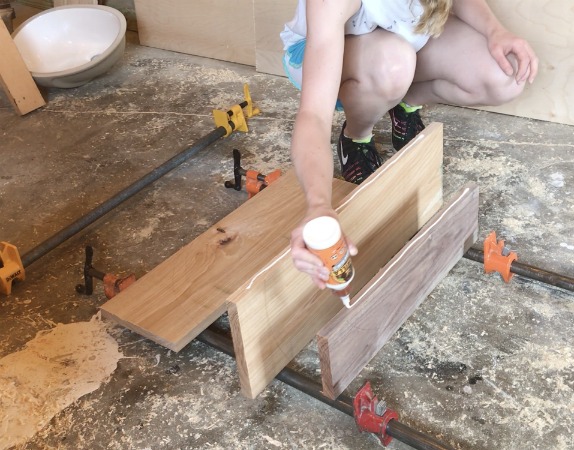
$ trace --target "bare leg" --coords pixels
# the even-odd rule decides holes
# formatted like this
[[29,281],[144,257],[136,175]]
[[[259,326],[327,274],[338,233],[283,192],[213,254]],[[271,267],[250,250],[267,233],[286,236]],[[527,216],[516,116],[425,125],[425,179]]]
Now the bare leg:
[[417,53],[417,65],[413,83],[404,100],[413,105],[436,103],[444,103],[463,106],[489,105],[493,106],[505,103],[517,97],[523,90],[524,84],[518,85],[513,76],[506,75],[489,53],[486,38],[469,26],[455,17],[450,17],[443,32],[437,39],[433,38]]
[[362,138],[371,134],[373,127],[387,111],[401,101],[412,82],[415,71],[416,57],[414,50],[402,37],[381,29],[377,29],[371,33],[358,36],[346,36],[341,87],[339,93],[339,97],[343,104],[347,122],[346,135],[353,138]]

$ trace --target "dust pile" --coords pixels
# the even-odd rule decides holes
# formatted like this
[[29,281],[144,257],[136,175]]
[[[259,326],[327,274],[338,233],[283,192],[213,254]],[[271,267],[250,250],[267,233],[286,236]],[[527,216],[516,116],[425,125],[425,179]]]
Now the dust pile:
[[122,354],[118,350],[117,342],[106,332],[105,325],[94,317],[91,321],[68,324],[59,324],[50,330],[40,332],[35,338],[27,343],[24,349],[0,359],[0,450],[25,442],[46,425],[55,415],[81,397],[95,390],[113,373]]

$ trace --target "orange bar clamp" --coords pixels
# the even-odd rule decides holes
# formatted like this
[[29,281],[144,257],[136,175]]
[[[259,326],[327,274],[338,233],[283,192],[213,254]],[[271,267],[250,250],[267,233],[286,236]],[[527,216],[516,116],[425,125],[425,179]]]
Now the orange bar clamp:
[[504,280],[507,283],[511,280],[514,274],[510,272],[512,263],[512,262],[518,259],[516,252],[512,252],[507,249],[503,240],[497,241],[496,234],[493,230],[484,241],[484,268],[486,273],[499,272]]

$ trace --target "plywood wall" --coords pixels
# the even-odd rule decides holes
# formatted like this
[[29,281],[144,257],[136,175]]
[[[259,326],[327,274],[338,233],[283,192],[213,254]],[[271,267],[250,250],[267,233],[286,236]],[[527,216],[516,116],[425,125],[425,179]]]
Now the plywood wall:
[[53,6],[55,7],[73,5],[85,4],[90,5],[98,5],[98,0],[53,0]]
[[292,19],[297,4],[297,0],[254,0],[255,34],[256,56],[256,67],[257,71],[277,75],[285,76],[282,65],[283,45],[280,39],[279,34],[283,29],[286,22]]
[[255,43],[253,5],[253,0],[135,0],[135,5],[138,24],[139,39],[142,45],[244,64],[255,65]]
[[[18,3],[26,6],[36,8],[42,10],[48,9],[54,6],[52,0],[19,0]],[[16,2],[11,2],[14,3]]]
[[127,23],[127,29],[130,31],[137,31],[137,22],[136,18],[134,0],[98,0],[70,0],[19,0],[11,2],[11,6],[16,10],[16,18],[14,22],[14,29],[26,19],[42,10],[48,9],[54,6],[59,6],[67,4],[80,3],[97,3],[117,9],[125,16]]
[[539,74],[534,84],[526,87],[522,96],[509,104],[493,108],[484,108],[490,111],[560,123],[574,125],[574,33],[571,28],[574,21],[574,2],[570,0],[487,0],[501,22],[510,30],[527,39],[536,52],[540,61]]

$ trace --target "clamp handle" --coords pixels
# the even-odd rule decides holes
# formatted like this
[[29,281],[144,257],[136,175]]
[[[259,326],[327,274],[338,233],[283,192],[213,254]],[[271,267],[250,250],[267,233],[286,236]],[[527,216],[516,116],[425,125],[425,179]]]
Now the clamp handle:
[[89,295],[93,295],[93,277],[102,280],[104,284],[104,292],[107,298],[110,299],[136,281],[135,275],[131,274],[124,278],[120,278],[112,274],[102,272],[96,269],[92,266],[93,254],[93,248],[90,246],[86,246],[85,249],[84,278],[84,285],[80,284],[76,285],[76,291],[81,294]]
[[224,185],[227,188],[232,188],[238,191],[242,190],[241,189],[241,181],[245,171],[241,168],[240,161],[241,156],[239,150],[233,148],[234,170],[234,181],[225,181]]
[[11,294],[12,282],[16,280],[24,281],[25,277],[25,270],[17,248],[13,245],[6,242],[0,242],[0,293],[6,295],[6,296]]
[[93,279],[95,275],[99,279],[103,279],[104,274],[100,272],[93,268],[92,264],[93,256],[93,248],[90,246],[85,246],[85,260],[83,273],[84,275],[84,285],[80,284],[76,285],[76,292],[87,295],[93,295]]

